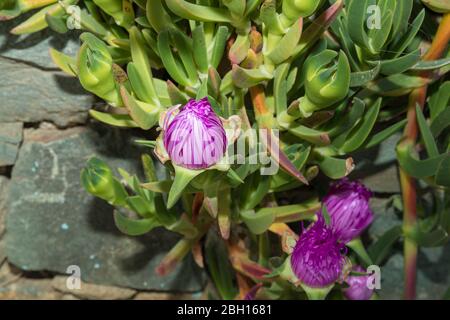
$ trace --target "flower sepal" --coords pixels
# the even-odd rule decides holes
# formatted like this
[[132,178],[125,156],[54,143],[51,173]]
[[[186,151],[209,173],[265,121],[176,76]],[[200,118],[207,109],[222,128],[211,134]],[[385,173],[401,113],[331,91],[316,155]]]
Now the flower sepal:
[[322,288],[316,288],[310,287],[305,284],[301,282],[300,283],[301,288],[305,291],[305,292],[309,300],[324,300],[333,288],[335,284],[334,283]]

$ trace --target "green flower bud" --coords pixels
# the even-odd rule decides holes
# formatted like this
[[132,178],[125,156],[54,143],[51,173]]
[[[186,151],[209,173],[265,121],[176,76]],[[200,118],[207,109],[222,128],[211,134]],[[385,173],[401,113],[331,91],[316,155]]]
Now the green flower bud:
[[436,12],[442,13],[446,13],[450,12],[450,0],[422,0],[423,4],[425,5],[432,10]]
[[350,84],[350,68],[348,60],[343,51],[340,51],[338,60],[336,64],[337,52],[330,50],[325,50],[318,54],[310,57],[305,61],[305,96],[300,103],[300,111],[303,117],[308,117],[314,112],[321,109],[326,108],[336,103],[345,98],[348,93]]
[[115,197],[115,192],[113,176],[112,171],[105,162],[99,159],[94,157],[89,160],[86,167],[82,170],[81,175],[81,181],[85,189],[90,193],[109,202],[113,201]]
[[319,7],[323,0],[284,0],[282,4],[282,12],[285,17],[292,21],[296,21],[300,17],[307,17],[313,14]]
[[89,33],[85,33],[80,36],[83,42],[78,54],[77,66],[78,68],[78,75],[80,82],[85,89],[95,94],[114,106],[122,106],[122,101],[114,78],[112,58],[105,43]]

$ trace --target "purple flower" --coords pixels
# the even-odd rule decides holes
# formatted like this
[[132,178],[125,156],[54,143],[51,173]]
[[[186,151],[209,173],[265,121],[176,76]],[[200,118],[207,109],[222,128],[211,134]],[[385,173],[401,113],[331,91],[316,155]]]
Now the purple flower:
[[163,140],[164,146],[172,162],[180,166],[190,169],[205,169],[217,163],[224,156],[227,146],[227,139],[223,125],[220,119],[214,112],[206,97],[198,101],[192,99],[176,114],[178,107],[170,109],[166,115],[162,126],[164,131]]
[[[346,298],[352,300],[368,300],[372,297],[373,289],[370,289],[367,284],[373,282],[371,278],[374,276],[368,274],[366,275],[351,275],[346,278],[345,281],[349,286],[349,287],[342,290]],[[366,270],[359,266],[354,266],[352,270],[359,273],[366,273]]]
[[373,213],[369,206],[369,200],[372,194],[364,185],[356,181],[350,181],[345,178],[333,184],[330,188],[328,195],[324,198],[322,203],[326,206],[331,219],[331,225],[333,230],[336,234],[341,242],[346,243],[359,236],[364,230],[373,220]]
[[300,281],[310,287],[318,288],[325,287],[335,282],[341,275],[344,262],[344,256],[340,253],[345,245],[338,243],[337,238],[330,227],[326,225],[324,217],[320,214],[317,221],[302,233],[294,248],[291,258],[291,265],[294,273]]

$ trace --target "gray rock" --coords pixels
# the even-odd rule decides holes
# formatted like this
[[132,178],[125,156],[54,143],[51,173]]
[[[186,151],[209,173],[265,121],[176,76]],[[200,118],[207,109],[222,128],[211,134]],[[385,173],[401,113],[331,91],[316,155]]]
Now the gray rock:
[[22,140],[22,135],[23,123],[4,123],[0,125],[0,166],[4,166],[13,165],[16,159],[19,146]]
[[65,75],[61,72],[55,71],[46,71],[18,62],[0,57],[0,70],[2,70],[2,75],[0,78],[0,99],[0,122],[33,122],[50,121],[61,127],[82,123],[87,120],[87,113],[93,102],[93,97],[84,91],[76,78],[70,77]]
[[204,282],[204,274],[198,269],[190,256],[181,263],[172,274],[165,277],[156,276],[154,269],[165,255],[180,238],[176,235],[160,228],[140,237],[129,237],[122,234],[115,227],[112,216],[113,208],[102,201],[87,194],[80,185],[80,171],[89,157],[95,155],[105,160],[114,168],[121,167],[132,172],[137,172],[140,151],[132,147],[129,140],[120,141],[121,135],[113,135],[114,130],[102,135],[89,129],[81,128],[73,128],[64,131],[39,129],[25,134],[24,142],[13,170],[8,199],[8,212],[6,226],[6,250],[9,261],[24,270],[46,270],[65,273],[69,266],[75,265],[80,267],[82,281],[130,288],[163,291],[174,290],[188,292],[194,292],[202,289]]
[[62,294],[54,290],[51,285],[51,278],[43,278],[29,277],[13,266],[5,262],[0,268],[0,300],[53,300],[61,298]]
[[0,57],[5,57],[25,62],[43,69],[58,69],[51,60],[49,53],[49,48],[54,48],[74,57],[78,51],[79,45],[78,36],[80,32],[72,31],[65,34],[59,34],[51,30],[47,29],[28,35],[13,35],[9,31],[30,16],[29,14],[11,20],[0,23]]
[[5,226],[6,205],[6,197],[9,180],[8,178],[4,176],[0,176],[0,240],[2,237],[4,232]]
[[73,289],[69,289],[67,285],[68,277],[62,276],[55,276],[52,281],[52,285],[54,289],[61,292],[65,294],[69,294],[79,298],[86,299],[118,300],[131,299],[136,293],[136,291],[131,289],[109,286],[92,284],[81,282],[79,288]]
[[399,193],[401,190],[398,176],[396,154],[395,148],[400,137],[397,133],[377,146],[370,149],[359,152],[354,155],[354,159],[356,166],[350,177],[353,179],[361,179],[363,183],[367,185],[371,190],[377,193]]
[[0,266],[1,266],[6,257],[5,249],[4,232],[5,228],[6,202],[5,196],[7,193],[7,188],[9,181],[5,176],[0,176]]
[[[450,243],[447,246],[434,248],[421,248],[419,251],[418,262],[417,285],[417,299],[441,299],[446,291],[450,286],[450,274],[449,270],[450,260]],[[403,275],[403,257],[400,251],[389,258],[385,265],[381,267],[381,289],[379,293],[381,299],[401,299],[403,295],[403,286],[404,282]]]

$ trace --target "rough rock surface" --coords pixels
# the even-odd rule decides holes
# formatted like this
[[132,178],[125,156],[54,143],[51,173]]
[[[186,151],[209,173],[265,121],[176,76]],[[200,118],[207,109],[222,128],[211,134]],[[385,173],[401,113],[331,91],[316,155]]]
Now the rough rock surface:
[[21,141],[22,141],[22,135],[23,123],[5,123],[0,126],[0,166],[6,166],[13,165],[15,162]]
[[47,29],[28,35],[15,35],[10,33],[10,30],[31,15],[27,14],[11,20],[0,23],[0,56],[25,62],[37,67],[44,69],[57,69],[49,57],[49,48],[54,48],[74,57],[79,47],[78,32],[72,32],[65,34],[59,34],[51,30]]
[[203,289],[204,276],[189,257],[170,275],[165,277],[155,276],[154,269],[165,254],[178,241],[178,236],[160,228],[142,237],[129,237],[120,233],[114,225],[111,207],[104,202],[87,194],[80,185],[80,172],[85,162],[90,156],[95,155],[105,160],[113,167],[121,167],[132,172],[137,172],[140,151],[133,147],[129,139],[120,140],[124,135],[114,135],[114,130],[101,134],[85,128],[74,128],[67,130],[48,130],[42,129],[26,131],[23,144],[13,171],[8,196],[8,211],[6,227],[6,250],[9,261],[24,270],[46,270],[65,273],[69,266],[75,265],[80,267],[82,281],[131,288],[164,291],[172,290],[187,292],[194,292]]
[[0,122],[31,122],[50,121],[61,127],[82,123],[87,120],[87,113],[93,102],[93,97],[84,91],[76,78],[67,76],[58,71],[47,71],[34,67],[28,65],[24,63],[0,57],[0,69],[2,73],[0,80]]
[[68,277],[64,276],[55,276],[52,281],[52,285],[54,289],[65,294],[69,294],[78,298],[87,299],[117,300],[131,299],[136,293],[136,291],[131,289],[109,286],[92,284],[81,282],[79,288],[75,288],[71,289],[67,286]]

